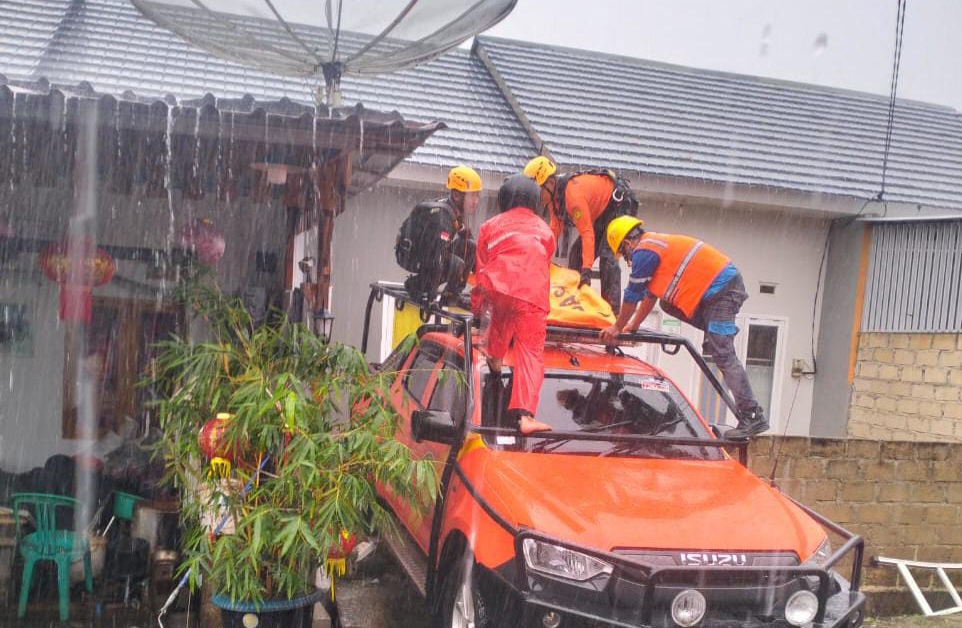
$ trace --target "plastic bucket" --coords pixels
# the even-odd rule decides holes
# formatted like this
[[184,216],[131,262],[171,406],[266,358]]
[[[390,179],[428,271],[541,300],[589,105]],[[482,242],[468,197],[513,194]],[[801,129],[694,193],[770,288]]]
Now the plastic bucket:
[[318,591],[290,600],[268,600],[257,606],[247,602],[232,602],[225,596],[219,594],[212,596],[212,603],[220,608],[223,628],[311,628],[314,604],[321,599],[322,591]]
[[[98,578],[102,576],[105,564],[106,554],[107,539],[99,535],[86,535],[91,547],[91,554],[92,574],[93,578]],[[84,564],[82,558],[72,562],[70,568],[70,580],[73,584],[84,580]]]
[[132,521],[134,516],[134,511],[136,503],[143,500],[145,498],[119,491],[114,491],[114,516],[122,520]]

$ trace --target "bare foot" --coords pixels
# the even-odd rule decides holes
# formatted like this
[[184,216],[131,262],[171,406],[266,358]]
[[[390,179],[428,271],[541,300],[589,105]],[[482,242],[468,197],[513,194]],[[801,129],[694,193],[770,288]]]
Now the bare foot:
[[538,421],[529,415],[523,415],[520,420],[519,425],[519,430],[521,433],[526,435],[542,431],[551,431],[553,428],[549,425]]

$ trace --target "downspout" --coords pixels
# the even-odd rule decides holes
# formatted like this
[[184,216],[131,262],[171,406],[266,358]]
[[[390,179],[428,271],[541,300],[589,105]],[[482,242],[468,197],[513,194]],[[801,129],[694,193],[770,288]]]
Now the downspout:
[[524,110],[498,69],[482,46],[480,39],[476,37],[471,50],[472,54],[479,59],[494,81],[501,93],[540,154],[548,157],[557,163],[557,159],[553,156],[527,116]]

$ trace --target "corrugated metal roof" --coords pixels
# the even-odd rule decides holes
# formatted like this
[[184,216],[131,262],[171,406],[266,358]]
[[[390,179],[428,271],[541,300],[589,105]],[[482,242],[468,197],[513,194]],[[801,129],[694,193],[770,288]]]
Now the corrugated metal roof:
[[[146,97],[161,97],[171,93],[179,99],[198,98],[209,92],[220,98],[239,98],[248,94],[259,100],[275,100],[285,97],[304,103],[312,103],[312,85],[306,81],[274,76],[223,61],[195,48],[142,16],[127,0],[17,0],[0,3],[0,72],[13,79],[37,80],[44,77],[54,84],[71,85],[88,80],[98,91],[119,94],[127,90]],[[411,70],[377,77],[345,77],[341,84],[345,103],[358,102],[376,110],[397,110],[406,118],[425,121],[443,120],[450,128],[438,132],[408,160],[420,164],[444,166],[462,163],[486,170],[511,171],[522,165],[534,151],[530,140],[484,66],[466,51],[458,50]],[[265,21],[265,33],[274,25]]]
[[405,120],[398,112],[382,113],[360,105],[332,109],[298,104],[290,100],[257,101],[248,95],[241,99],[216,99],[212,96],[180,102],[141,98],[120,98],[94,91],[88,82],[73,90],[56,89],[45,80],[36,83],[20,82],[0,85],[0,119],[9,124],[10,133],[0,133],[0,181],[22,182],[44,185],[70,180],[75,164],[77,135],[90,111],[97,114],[98,169],[110,188],[128,195],[135,184],[143,185],[147,195],[165,195],[172,189],[186,190],[191,197],[214,196],[225,199],[264,190],[264,168],[251,168],[252,164],[279,161],[292,169],[295,183],[290,188],[291,200],[302,204],[301,197],[315,200],[314,186],[304,187],[312,164],[322,163],[331,151],[349,157],[351,175],[346,189],[349,196],[370,188],[438,130],[445,128],[443,122],[424,123]]
[[[476,45],[490,60],[493,69],[553,155],[565,166],[603,166],[650,174],[773,187],[862,198],[875,197],[880,186],[889,99],[870,94],[669,65],[585,51],[480,36]],[[886,200],[962,209],[962,116],[950,108],[901,100],[897,102],[885,196]]]

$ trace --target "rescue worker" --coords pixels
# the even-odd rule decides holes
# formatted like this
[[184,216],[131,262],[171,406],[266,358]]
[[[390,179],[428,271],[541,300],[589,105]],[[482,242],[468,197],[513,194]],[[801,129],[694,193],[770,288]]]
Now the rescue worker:
[[419,203],[402,225],[395,244],[395,259],[401,267],[413,273],[405,282],[405,287],[411,297],[432,301],[443,284],[442,298],[455,298],[463,289],[474,265],[475,255],[475,243],[466,220],[475,212],[479,204],[482,182],[478,172],[462,164],[449,170],[446,187],[450,191],[447,197]]
[[636,213],[637,203],[626,182],[610,171],[602,170],[582,172],[558,177],[556,164],[546,157],[540,156],[529,161],[522,172],[542,187],[542,199],[550,214],[549,224],[554,237],[559,240],[567,221],[574,225],[579,235],[569,252],[568,267],[580,271],[579,287],[590,284],[594,261],[600,258],[601,294],[616,313],[620,307],[621,271],[617,258],[605,247],[605,235],[609,222],[623,213]]
[[482,341],[486,346],[489,367],[494,380],[499,381],[503,359],[509,348],[513,346],[514,368],[511,394],[507,414],[518,421],[518,428],[524,434],[552,429],[548,425],[535,420],[541,387],[544,379],[544,348],[549,307],[550,265],[555,248],[555,238],[538,214],[540,191],[537,185],[522,174],[507,177],[499,190],[498,205],[501,213],[485,222],[479,229],[477,246],[476,275],[477,284],[472,294],[472,309],[487,327],[483,332]]
[[632,271],[624,295],[624,303],[614,324],[601,332],[602,340],[612,345],[621,331],[635,331],[652,310],[656,299],[660,299],[663,311],[703,331],[705,336],[703,351],[711,355],[736,403],[738,426],[725,433],[727,438],[744,439],[767,430],[770,425],[754,395],[744,367],[735,355],[734,338],[738,331],[735,320],[742,304],[748,297],[741,274],[727,256],[709,245],[690,236],[645,232],[642,221],[627,215],[611,221],[606,238],[612,252],[624,256]]

